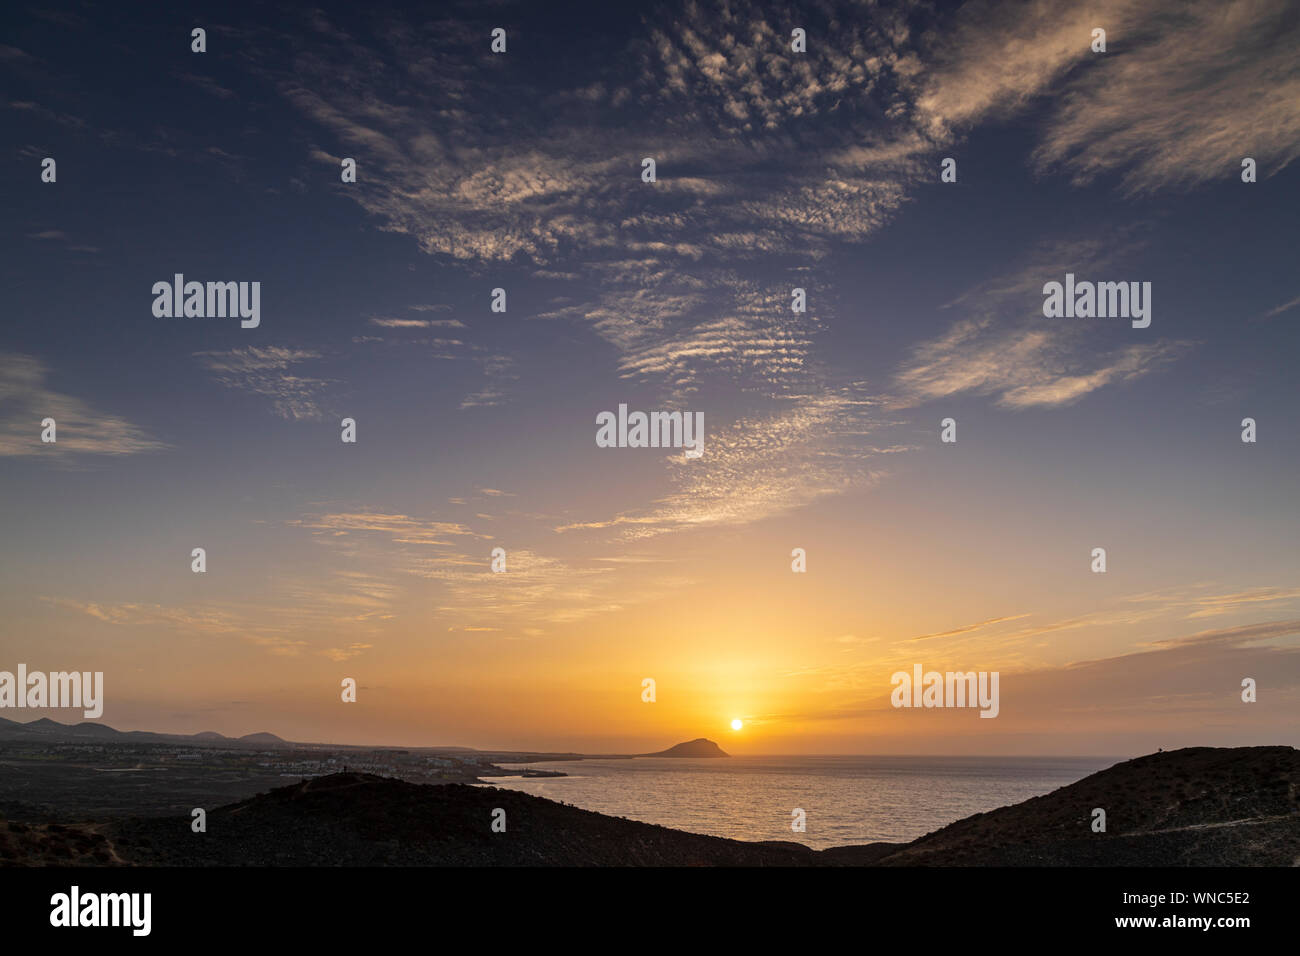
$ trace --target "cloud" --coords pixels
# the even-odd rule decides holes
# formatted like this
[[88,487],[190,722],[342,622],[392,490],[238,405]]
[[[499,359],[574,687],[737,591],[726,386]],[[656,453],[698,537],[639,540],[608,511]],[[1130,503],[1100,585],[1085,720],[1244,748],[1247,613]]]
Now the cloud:
[[[467,539],[490,540],[494,537],[462,523],[375,512],[338,512],[295,519],[287,524],[310,530],[317,541],[354,566],[383,571],[336,571],[333,584],[323,587],[304,582],[301,595],[295,587],[287,592],[295,603],[321,616],[318,628],[343,618],[353,625],[375,623],[385,614],[396,589],[393,580],[425,581],[436,587],[436,597],[421,599],[437,601],[436,610],[451,620],[454,629],[503,632],[507,636],[545,632],[541,626],[565,624],[647,602],[671,589],[683,586],[682,576],[672,573],[653,578],[637,569],[623,570],[617,563],[596,559],[584,562],[548,554],[528,544],[519,525],[511,533],[515,543],[506,548],[506,572],[492,571],[490,546],[466,546]],[[514,497],[513,493],[483,487],[477,494],[498,501]],[[354,619],[346,615],[351,606],[369,615]],[[533,629],[519,627],[526,620]]]
[[[878,6],[869,16],[851,16],[852,8],[824,4],[797,21],[812,28],[805,53],[791,54],[790,18],[753,3],[737,2],[724,5],[689,3],[665,25],[652,30],[641,61],[649,73],[647,85],[659,91],[656,97],[714,129],[730,135],[785,129],[795,122],[809,123],[840,111],[850,113],[849,105],[869,98],[888,69],[889,51],[905,26],[899,13]],[[832,20],[830,29],[818,29],[824,17]],[[849,15],[833,19],[838,11]]]
[[[158,451],[169,446],[150,436],[144,429],[121,418],[97,411],[78,398],[54,390],[45,383],[50,372],[39,359],[18,353],[0,352],[0,456],[41,455],[63,457],[86,454],[119,456]],[[46,417],[55,419],[57,442],[41,442],[42,422]]]
[[1007,616],[991,618],[974,624],[966,625],[947,631],[929,634],[911,638],[912,641],[917,641],[951,637],[966,634],[1005,622],[1022,619],[1029,616],[1027,613]]
[[[49,604],[81,613],[107,624],[139,630],[159,628],[164,634],[191,633],[237,638],[276,656],[296,656],[311,648],[322,634],[375,636],[391,617],[391,606],[400,589],[389,580],[369,573],[346,569],[327,572],[322,579],[283,577],[277,580],[274,594],[267,599],[233,603],[174,606],[137,602],[98,602],[64,598],[42,598]],[[339,662],[350,658],[373,646],[360,641],[337,647],[319,648],[319,652]]]
[[1139,5],[1133,28],[1132,55],[1122,55],[1105,64],[1108,70],[1084,75],[1071,87],[1034,157],[1041,169],[1060,164],[1073,174],[1076,182],[1087,182],[1103,172],[1120,169],[1124,188],[1134,194],[1239,178],[1243,156],[1256,158],[1261,179],[1274,175],[1300,155],[1300,63],[1294,53],[1300,44],[1300,26],[1287,0],[1205,1],[1160,7]]
[[796,397],[769,414],[747,418],[722,428],[710,428],[707,420],[704,456],[693,460],[675,454],[667,459],[675,489],[648,508],[625,512],[606,519],[571,523],[555,528],[558,532],[618,529],[623,537],[637,539],[717,525],[744,525],[802,508],[821,498],[870,485],[879,476],[861,447],[860,437],[874,428],[870,418],[872,401],[846,390]]
[[[1125,192],[1142,193],[1238,179],[1242,157],[1256,158],[1262,178],[1273,175],[1300,155],[1300,64],[1293,53],[1300,42],[1300,27],[1287,0],[1182,0],[1162,3],[1143,0],[1107,0],[1082,6],[1062,2],[1011,6],[990,2],[970,2],[927,34],[929,52],[913,86],[917,121],[932,137],[943,138],[979,123],[1008,118],[1043,96],[1054,100],[1032,160],[1041,173],[1061,167],[1082,185],[1105,173],[1118,173]],[[1090,51],[1092,28],[1106,28],[1108,53]]]
[[1300,305],[1300,295],[1268,311],[1263,315],[1266,319],[1280,314]]
[[137,630],[159,628],[171,637],[179,633],[195,633],[237,637],[276,656],[296,656],[309,645],[307,641],[289,636],[290,627],[267,624],[265,611],[252,616],[227,607],[216,608],[202,605],[179,607],[131,602],[92,602],[62,598],[43,598],[47,603],[82,613],[107,624]]
[[230,99],[235,96],[234,92],[222,86],[211,78],[207,76],[188,73],[175,73],[174,76],[208,93],[221,99]]
[[914,347],[912,357],[897,371],[896,382],[905,397],[900,404],[916,404],[965,392],[995,396],[997,404],[1007,408],[1054,407],[1070,404],[1109,384],[1136,379],[1177,358],[1186,350],[1180,342],[1133,345],[1113,350],[1086,350],[1075,337],[1046,329],[1026,330],[1023,325],[999,326],[989,319],[959,321],[945,335]]
[[327,648],[320,652],[334,662],[342,662],[354,658],[364,651],[372,648],[373,644],[363,643],[355,643],[342,648]]
[[[895,95],[893,46],[907,36],[902,15],[880,10],[865,18],[849,4],[822,13],[829,22],[802,54],[790,53],[787,17],[743,1],[718,9],[690,3],[605,64],[583,86],[549,92],[545,112],[526,107],[529,78],[507,68],[494,71],[485,83],[476,46],[461,34],[474,29],[470,16],[448,33],[441,24],[385,30],[365,40],[343,34],[316,18],[310,53],[295,58],[293,74],[278,77],[283,96],[349,150],[362,150],[378,173],[347,195],[379,219],[382,228],[411,236],[425,252],[476,263],[528,258],[546,274],[578,276],[587,268],[548,269],[549,264],[578,252],[591,262],[626,251],[726,262],[772,254],[806,258],[824,255],[831,238],[864,236],[886,221],[905,196],[898,177],[928,144],[904,123],[889,121],[887,102]],[[653,187],[639,183],[640,161],[650,150],[661,172]],[[637,123],[629,124],[623,108],[642,103]],[[321,162],[337,163],[333,151],[317,150]],[[384,63],[378,70],[358,69],[360,63]],[[393,97],[394,83],[411,93]]]
[[250,346],[223,351],[194,352],[218,383],[228,388],[252,393],[270,400],[274,410],[280,417],[291,420],[311,420],[325,417],[319,402],[330,381],[291,374],[288,369],[297,364],[322,358],[322,353],[311,350],[296,350],[277,346],[261,347]]
[[[618,375],[658,388],[667,405],[678,408],[713,381],[739,389],[753,404],[712,425],[712,458],[689,470],[667,462],[674,490],[650,507],[568,526],[650,535],[706,524],[757,520],[873,480],[864,409],[876,399],[828,368],[817,337],[834,313],[794,315],[788,309],[791,286],[817,287],[835,250],[873,235],[900,213],[917,186],[933,181],[934,160],[978,125],[1004,121],[1044,97],[1057,97],[1058,109],[1043,121],[1034,162],[1044,172],[1061,165],[1080,183],[1109,168],[1123,172],[1128,189],[1146,188],[1181,162],[1195,178],[1221,175],[1220,159],[1191,155],[1206,146],[1196,124],[1211,128],[1181,85],[1206,91],[1227,128],[1245,130],[1266,116],[1294,110],[1295,98],[1244,105],[1240,95],[1270,69],[1288,90],[1295,65],[1234,6],[1225,29],[1245,47],[1214,62],[1211,4],[1177,6],[1117,0],[1083,12],[1062,3],[1036,3],[1022,10],[975,2],[940,18],[908,5],[818,3],[807,9],[808,53],[792,54],[787,13],[738,0],[720,7],[687,2],[570,85],[547,92],[544,111],[527,104],[531,78],[503,58],[485,79],[474,15],[355,36],[313,17],[309,44],[294,39],[293,69],[274,76],[284,97],[339,148],[315,148],[319,162],[362,150],[374,175],[347,193],[385,230],[408,236],[426,253],[475,268],[512,264],[582,289],[537,317],[582,324],[611,345]],[[1006,409],[1059,407],[1165,367],[1191,345],[1154,338],[1101,345],[1082,328],[1025,323],[1041,306],[1042,272],[1028,269],[970,294],[963,317],[941,336],[919,344],[896,366],[890,400],[899,409],[962,392],[987,396]],[[483,361],[487,382],[460,403],[468,411],[507,401],[511,358],[495,351]],[[1070,265],[1104,261],[1136,242],[1059,243],[1054,251]],[[1092,54],[1088,45],[1097,17],[1109,25],[1112,54]],[[1290,120],[1282,117],[1283,134],[1258,146],[1261,157],[1283,161]],[[1166,96],[1174,113],[1119,123],[1125,108],[1146,116]],[[1171,62],[1179,42],[1191,43],[1196,67]],[[658,182],[639,182],[640,161],[656,160]],[[802,411],[772,410],[773,397],[805,403]],[[417,320],[379,318],[371,322],[400,330]],[[759,285],[753,275],[789,276]],[[1276,3],[1264,16],[1278,27]]]
[[[870,470],[861,466],[864,403],[814,359],[815,336],[825,317],[790,312],[789,287],[807,280],[755,284],[752,275],[806,268],[825,260],[837,242],[862,240],[891,219],[921,174],[920,158],[932,144],[889,108],[899,91],[896,47],[909,39],[905,14],[880,9],[867,18],[850,3],[819,6],[807,54],[793,54],[786,15],[743,1],[718,10],[690,2],[572,86],[548,92],[544,111],[528,105],[534,80],[503,62],[485,80],[473,18],[386,29],[362,39],[314,18],[309,45],[276,80],[284,97],[340,147],[314,150],[320,163],[362,151],[371,170],[364,188],[346,191],[385,230],[409,236],[426,253],[474,266],[511,263],[557,281],[580,282],[587,301],[568,301],[542,316],[581,324],[614,346],[617,374],[659,388],[667,405],[679,405],[711,380],[738,386],[756,401],[740,425],[714,424],[712,460],[689,473],[674,469],[668,479],[683,488],[647,511],[609,519],[640,535],[728,520],[749,521],[849,488]],[[481,357],[487,382],[460,402],[466,411],[507,402],[515,358],[495,350]],[[649,154],[657,161],[658,182],[640,182],[640,163]],[[375,325],[412,329],[411,321],[376,317]],[[780,412],[769,409],[773,394],[785,400]]]
[[242,626],[235,616],[223,609],[197,607],[189,608],[170,607],[154,603],[117,602],[112,603],[60,598],[44,598],[48,604],[77,611],[106,623],[134,626],[155,625],[212,632],[237,633]]
[[371,317],[368,322],[373,325],[388,328],[427,328],[438,327],[465,328],[464,322],[454,319],[435,320],[419,319],[409,319],[378,317]]
[[32,101],[25,101],[15,100],[7,103],[8,108],[51,122],[77,130],[85,130],[88,126],[87,122],[79,117],[50,109]]
[[[709,370],[720,371],[739,381],[754,379],[769,384],[798,382],[811,346],[807,322],[789,311],[789,302],[753,291],[735,291],[729,298],[731,314],[706,320],[655,336],[651,342],[631,342],[634,333],[620,331],[617,336],[629,345],[619,362],[620,374],[627,378],[658,378],[672,380],[678,391]],[[636,312],[623,312],[624,321],[637,322]],[[693,304],[694,300],[678,301],[679,308]]]
[[906,407],[963,393],[993,396],[998,405],[1013,410],[1069,405],[1108,385],[1134,381],[1178,359],[1192,347],[1191,342],[1161,339],[1116,346],[1106,344],[1129,328],[1127,321],[1105,319],[1049,320],[1042,317],[1043,284],[1073,272],[1082,277],[1105,276],[1105,270],[1132,263],[1145,247],[1140,223],[1115,230],[1109,242],[1087,238],[1039,243],[1018,268],[983,283],[948,304],[969,314],[938,337],[915,344],[894,373],[894,407]]
[[[1300,619],[1290,618],[1205,631],[1156,642],[1149,649],[1049,666],[1020,663],[1012,667],[1003,650],[980,647],[979,664],[971,663],[969,652],[947,663],[935,658],[924,662],[927,670],[999,670],[1001,707],[997,721],[969,721],[970,713],[956,708],[927,713],[927,732],[977,733],[989,744],[987,734],[1015,736],[1032,732],[1057,743],[1075,734],[1095,736],[1132,733],[1157,734],[1176,741],[1189,739],[1188,728],[1214,727],[1220,735],[1235,732],[1243,743],[1258,742],[1260,733],[1289,733],[1293,726],[1291,702],[1300,701],[1300,648],[1290,640],[1300,633]],[[892,659],[809,667],[784,676],[806,682],[809,691],[826,702],[804,712],[763,715],[769,722],[835,721],[877,718],[891,714],[891,673],[913,664]],[[1265,712],[1240,702],[1241,680],[1249,675],[1265,686],[1278,707]]]
[[99,247],[80,244],[73,244],[65,233],[59,230],[45,230],[37,233],[27,234],[26,238],[42,241],[53,241],[61,243],[70,251],[91,253],[95,254],[100,251]]
[[463,555],[427,559],[411,569],[412,573],[440,582],[444,589],[444,599],[438,611],[464,616],[470,619],[509,622],[525,617],[534,622],[568,623],[598,614],[621,609],[625,601],[602,594],[604,590],[597,587],[600,578],[612,573],[611,569],[578,567],[560,559],[524,548],[512,548],[507,551],[505,572],[492,572],[486,553],[480,557]]
[[497,354],[487,354],[478,358],[487,381],[484,388],[463,398],[459,405],[461,409],[480,407],[491,407],[506,404],[508,384],[518,378],[514,371],[515,359],[509,355]]
[[1185,637],[1155,642],[1156,646],[1168,648],[1182,648],[1196,645],[1235,646],[1279,639],[1300,634],[1300,619],[1288,619],[1267,622],[1255,623],[1198,632]]
[[1160,726],[1177,733],[1190,721],[1221,725],[1239,724],[1255,740],[1271,716],[1256,716],[1240,701],[1241,678],[1249,676],[1266,683],[1275,699],[1282,702],[1300,689],[1300,648],[1283,641],[1300,633],[1300,620],[1290,619],[1235,626],[1158,642],[1151,650],[1071,663],[1062,667],[1003,676],[1003,702],[1014,699],[1017,719],[1045,724],[1054,717],[1062,727],[1085,716],[1091,733],[1131,729],[1136,718],[1147,728]]
[[1210,585],[1202,585],[1192,588],[1174,589],[1133,596],[1127,599],[1131,603],[1159,607],[1166,611],[1186,612],[1185,619],[1192,619],[1220,616],[1261,605],[1286,603],[1300,610],[1300,588],[1258,587],[1246,590],[1217,594],[1197,594],[1197,590],[1203,590]]
[[407,515],[365,511],[361,512],[330,513],[288,521],[288,525],[310,529],[316,534],[337,537],[352,535],[381,535],[396,543],[426,546],[449,546],[457,536],[489,537],[477,534],[461,522],[420,521]]

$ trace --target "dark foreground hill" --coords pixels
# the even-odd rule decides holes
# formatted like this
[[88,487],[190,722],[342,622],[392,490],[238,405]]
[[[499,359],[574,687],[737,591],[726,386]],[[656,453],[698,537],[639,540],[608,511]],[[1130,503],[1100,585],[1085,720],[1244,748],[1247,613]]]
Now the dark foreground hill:
[[[594,813],[517,791],[452,784],[431,787],[368,774],[346,773],[309,780],[209,812],[206,834],[191,834],[188,820],[145,819],[120,823],[106,834],[122,858],[144,865],[459,865],[492,866],[549,865],[795,865],[810,862],[813,852],[801,846],[787,848],[709,837]],[[505,811],[505,832],[492,832],[493,815],[498,808]]]
[[[1290,747],[1249,747],[1245,748],[1191,748],[1150,755],[1121,763],[1046,795],[964,819],[897,849],[881,862],[890,865],[1173,866],[1300,866],[1300,751]],[[1105,810],[1106,832],[1092,833],[1093,810]]]
[[[345,773],[309,780],[209,811],[206,833],[192,833],[189,818],[142,818],[76,825],[0,823],[0,864],[256,866],[297,865],[711,865],[734,866],[875,865],[1179,866],[1300,864],[1300,752],[1287,746],[1225,749],[1193,748],[1129,760],[1041,797],[968,818],[906,844],[874,844],[815,851],[796,843],[752,843],[705,836],[598,814],[515,791],[460,785],[420,785],[367,774]],[[1106,833],[1092,832],[1093,808],[1106,810]],[[492,832],[493,811],[505,810],[506,831]]]

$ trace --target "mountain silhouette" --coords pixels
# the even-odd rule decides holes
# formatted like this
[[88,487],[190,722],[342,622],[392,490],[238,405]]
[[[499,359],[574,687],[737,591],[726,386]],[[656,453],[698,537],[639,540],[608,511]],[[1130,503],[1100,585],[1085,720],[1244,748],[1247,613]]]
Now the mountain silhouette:
[[236,738],[209,731],[189,735],[160,733],[145,731],[119,731],[104,723],[85,721],[75,724],[64,724],[48,718],[42,718],[25,723],[0,718],[0,740],[17,740],[37,738],[48,739],[52,742],[77,742],[91,738],[108,743],[192,743],[219,744],[223,746],[252,746],[264,748],[285,748],[293,745],[272,733],[255,733]]
[[[882,859],[885,865],[1110,866],[1295,866],[1300,858],[1300,751],[1286,746],[1228,748],[1197,747],[1157,753],[1122,762],[1048,794],[962,820],[920,838]],[[1096,809],[1105,810],[1105,832],[1092,831]]]
[[698,738],[691,741],[680,743],[663,751],[639,755],[647,757],[688,757],[692,758],[707,757],[729,757],[715,742],[704,738]]
[[[111,824],[102,831],[103,845],[87,844],[100,853],[135,865],[239,866],[332,865],[460,866],[797,865],[812,861],[811,851],[801,846],[793,849],[705,836],[586,811],[513,790],[455,784],[423,785],[364,773],[348,772],[311,779],[208,812],[206,838],[195,838],[187,819],[143,818]],[[504,810],[505,832],[493,832],[492,825],[497,810]]]
[[286,746],[287,742],[281,738],[273,734],[266,732],[260,732],[242,736],[238,738],[240,742],[262,746]]

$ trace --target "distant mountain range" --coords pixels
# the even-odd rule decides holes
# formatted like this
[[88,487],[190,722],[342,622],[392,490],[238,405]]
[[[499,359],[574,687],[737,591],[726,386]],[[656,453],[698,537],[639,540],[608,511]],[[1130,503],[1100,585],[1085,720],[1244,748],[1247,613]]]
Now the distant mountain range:
[[119,731],[105,724],[87,721],[76,724],[63,724],[46,717],[25,723],[0,718],[0,740],[48,738],[51,742],[112,742],[217,744],[223,746],[244,746],[260,748],[290,747],[294,745],[271,733],[255,733],[233,738],[209,731],[190,735],[173,735],[142,731]]
[[[482,865],[1053,866],[1293,866],[1300,858],[1300,751],[1280,747],[1192,748],[1128,760],[1049,794],[962,820],[906,844],[879,843],[815,851],[797,842],[746,842],[695,834],[587,811],[517,791],[457,784],[423,785],[368,774],[342,773],[304,781],[209,811],[205,838],[193,838],[188,817],[129,818],[77,824],[39,824],[0,820],[0,864],[253,866]],[[490,825],[497,808],[506,811],[506,832],[493,833]],[[1106,810],[1106,832],[1091,829],[1097,807]]]
[[[234,746],[265,749],[336,747],[340,749],[384,750],[397,748],[345,745],[311,744],[288,741],[268,732],[254,733],[234,738],[210,731],[187,735],[167,734],[143,731],[119,731],[103,723],[87,721],[76,724],[63,724],[46,717],[25,723],[0,718],[0,741],[44,739],[54,743],[98,742],[103,743],[147,743]],[[631,756],[615,754],[587,755],[572,753],[549,753],[529,751],[479,751],[472,748],[448,746],[405,748],[453,753],[457,751],[495,756],[505,759],[581,759],[585,757],[598,756],[609,758]],[[656,753],[638,755],[653,757],[728,757],[717,744],[704,738],[699,738]]]

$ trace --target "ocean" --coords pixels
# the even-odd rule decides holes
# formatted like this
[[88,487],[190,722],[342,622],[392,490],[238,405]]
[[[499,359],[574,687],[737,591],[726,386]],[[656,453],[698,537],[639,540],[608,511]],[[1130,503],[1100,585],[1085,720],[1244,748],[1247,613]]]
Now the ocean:
[[[1050,792],[1126,758],[1050,757],[765,756],[718,759],[655,758],[607,759],[500,765],[504,768],[559,770],[570,776],[555,778],[498,778],[489,785],[514,789],[593,811],[693,832],[744,840],[792,840],[817,848],[875,842],[906,842],[977,812],[984,812]],[[796,807],[806,812],[806,831],[797,833],[790,828]]]

